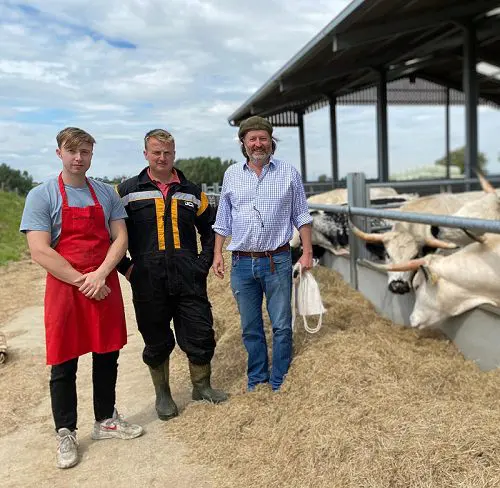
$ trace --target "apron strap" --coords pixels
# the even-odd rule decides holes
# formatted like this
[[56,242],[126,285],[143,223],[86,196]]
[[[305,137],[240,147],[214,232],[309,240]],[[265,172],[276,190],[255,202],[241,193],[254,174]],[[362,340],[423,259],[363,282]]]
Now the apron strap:
[[[62,177],[62,172],[61,172],[58,178],[58,183],[63,202],[63,207],[68,207],[68,200],[67,195]],[[101,206],[98,200],[95,192],[92,186],[89,182],[87,178],[86,179],[86,183],[88,187],[93,200],[96,207],[100,207]]]

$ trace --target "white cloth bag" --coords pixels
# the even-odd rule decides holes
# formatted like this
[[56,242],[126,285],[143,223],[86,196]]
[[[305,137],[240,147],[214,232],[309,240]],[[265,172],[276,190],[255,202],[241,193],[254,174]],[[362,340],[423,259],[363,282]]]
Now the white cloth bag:
[[[313,275],[308,271],[302,272],[302,266],[297,262],[292,271],[293,280],[292,299],[292,330],[294,327],[297,313],[302,316],[305,330],[310,333],[315,333],[320,330],[322,323],[322,317],[326,310],[323,305],[320,293],[319,287]],[[314,328],[309,327],[307,321],[306,317],[319,315],[317,326]]]

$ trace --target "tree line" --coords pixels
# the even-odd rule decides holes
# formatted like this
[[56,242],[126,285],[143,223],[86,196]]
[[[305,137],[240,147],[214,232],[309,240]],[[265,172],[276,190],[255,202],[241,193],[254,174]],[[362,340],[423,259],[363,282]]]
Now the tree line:
[[[219,157],[194,157],[196,158],[179,159],[175,162],[175,166],[185,174],[186,178],[197,184],[205,183],[210,184],[217,182],[221,185],[226,168],[237,161],[231,160],[223,160]],[[25,196],[33,186],[33,178],[25,171],[14,170],[5,164],[0,164],[0,188],[9,191],[16,191]],[[450,164],[459,168],[461,173],[464,174],[465,147],[462,147],[450,152]],[[106,183],[113,184],[119,183],[128,177],[127,175],[122,175],[111,177],[98,177],[97,179]],[[486,173],[487,159],[484,153],[478,152],[478,166],[482,171]],[[446,156],[435,161],[435,164],[441,166],[446,165]],[[331,181],[331,178],[323,174],[318,177],[319,182]]]
[[3,162],[0,166],[0,190],[7,191],[16,192],[21,195],[26,195],[30,191],[34,184],[32,176],[26,171],[15,170]]

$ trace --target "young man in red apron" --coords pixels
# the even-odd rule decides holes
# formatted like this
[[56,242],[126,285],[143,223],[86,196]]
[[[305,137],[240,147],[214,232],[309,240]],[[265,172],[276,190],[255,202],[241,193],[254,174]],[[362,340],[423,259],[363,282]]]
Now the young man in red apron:
[[35,188],[28,194],[20,230],[26,233],[32,259],[47,270],[45,301],[45,320],[47,364],[51,365],[50,393],[58,442],[57,463],[58,468],[70,468],[78,463],[76,434],[77,414],[76,375],[79,356],[93,352],[93,391],[95,422],[92,434],[93,439],[116,438],[129,439],[142,435],[142,427],[128,423],[119,416],[115,408],[115,391],[119,351],[126,343],[126,328],[123,302],[118,277],[115,266],[124,255],[127,247],[127,233],[124,219],[126,215],[119,199],[111,187],[95,180],[89,181],[85,175],[91,163],[94,138],[83,130],[75,128],[66,128],[57,135],[58,148],[56,152],[63,164],[62,172],[57,179],[50,180]]

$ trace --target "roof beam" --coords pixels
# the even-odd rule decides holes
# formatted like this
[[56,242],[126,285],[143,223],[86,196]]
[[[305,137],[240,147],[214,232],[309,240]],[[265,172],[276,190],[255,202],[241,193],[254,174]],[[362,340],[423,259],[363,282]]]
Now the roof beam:
[[406,77],[413,73],[417,73],[418,72],[426,67],[434,65],[443,61],[449,61],[450,59],[447,55],[447,57],[432,56],[423,59],[417,62],[410,64],[405,64],[398,66],[396,66],[392,69],[388,70],[388,75],[393,79],[397,78]]
[[451,23],[459,19],[476,15],[479,12],[490,10],[498,5],[498,0],[477,0],[465,5],[452,6],[435,12],[412,16],[408,18],[403,18],[380,24],[365,26],[359,29],[333,35],[333,51],[337,52],[360,45],[403,34],[414,31],[419,31],[440,24],[447,23]]
[[[387,50],[380,56],[370,58],[370,64],[372,68],[375,67],[399,63],[412,58],[426,56],[438,50],[450,50],[458,48],[463,45],[463,36],[461,30],[453,27],[450,32],[446,32],[436,38],[433,38],[421,44],[415,45],[405,51],[400,46]],[[351,61],[340,69],[335,70],[328,65],[320,70],[311,70],[305,75],[288,79],[281,79],[279,85],[280,94],[305,88],[311,85],[320,85],[337,78],[352,74],[358,71],[370,68],[365,62]],[[480,24],[477,31],[477,35],[479,46],[486,39],[498,32],[500,25],[499,20],[488,19]]]
[[[461,83],[456,83],[444,78],[426,73],[419,73],[418,77],[434,83],[439,84],[443,86],[447,86],[455,90],[463,93],[463,88]],[[479,93],[479,104],[485,101],[490,101],[496,104],[500,107],[500,97],[495,97],[491,96],[486,98]]]

